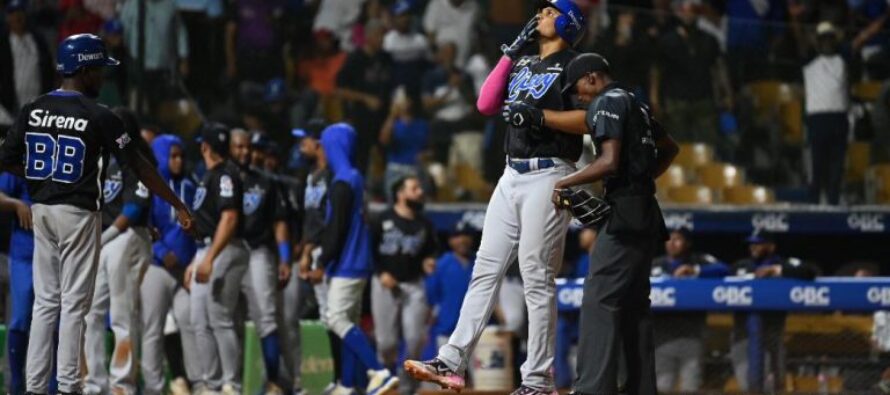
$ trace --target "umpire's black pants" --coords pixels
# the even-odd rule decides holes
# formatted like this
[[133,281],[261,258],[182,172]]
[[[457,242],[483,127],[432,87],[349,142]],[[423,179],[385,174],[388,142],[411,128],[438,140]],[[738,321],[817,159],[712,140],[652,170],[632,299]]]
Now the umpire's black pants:
[[[642,395],[657,394],[654,364],[654,348],[652,340],[652,321],[649,298],[650,288],[649,275],[656,244],[655,235],[616,236],[607,232],[605,225],[598,235],[590,261],[590,271],[585,281],[580,320],[576,392],[585,395],[616,395],[620,386],[623,394]],[[619,383],[619,371],[623,373]]]

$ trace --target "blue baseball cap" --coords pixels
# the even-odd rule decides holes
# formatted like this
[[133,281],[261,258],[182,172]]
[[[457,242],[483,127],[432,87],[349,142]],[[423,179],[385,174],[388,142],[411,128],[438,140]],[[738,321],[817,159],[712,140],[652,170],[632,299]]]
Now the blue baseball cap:
[[265,87],[264,94],[264,101],[268,103],[274,102],[278,102],[282,101],[287,100],[288,96],[288,91],[286,81],[282,78],[275,78],[268,81]]
[[301,128],[296,128],[292,129],[292,136],[298,139],[309,137],[317,140],[321,138],[321,135],[327,125],[323,119],[318,118],[314,118],[309,120],[305,126]]
[[102,32],[109,34],[122,34],[124,29],[122,23],[117,19],[110,19],[104,23],[102,27]]
[[5,12],[9,14],[16,12],[24,12],[27,8],[27,4],[26,0],[9,0],[6,4],[5,8]]
[[394,16],[399,16],[410,12],[412,8],[412,4],[406,0],[399,0],[392,6],[391,11]]
[[775,243],[775,233],[767,230],[761,229],[755,229],[746,239],[747,244],[758,244]]

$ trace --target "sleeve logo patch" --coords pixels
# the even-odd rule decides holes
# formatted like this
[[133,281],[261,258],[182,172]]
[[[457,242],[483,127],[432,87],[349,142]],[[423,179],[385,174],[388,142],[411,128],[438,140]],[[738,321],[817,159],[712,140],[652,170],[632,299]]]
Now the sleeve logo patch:
[[141,182],[138,182],[137,188],[135,194],[139,197],[144,199],[149,197],[149,191],[145,185]]
[[117,143],[120,149],[122,149],[128,144],[131,142],[131,138],[128,134],[124,133],[114,141],[118,142]]
[[222,175],[220,179],[220,196],[227,198],[233,197],[234,193],[234,187],[232,179],[229,175]]

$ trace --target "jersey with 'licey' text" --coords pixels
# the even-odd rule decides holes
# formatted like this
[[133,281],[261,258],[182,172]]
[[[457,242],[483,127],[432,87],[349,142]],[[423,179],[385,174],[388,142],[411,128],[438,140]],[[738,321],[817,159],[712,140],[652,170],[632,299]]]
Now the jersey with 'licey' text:
[[244,230],[246,240],[251,248],[275,247],[275,240],[274,227],[276,222],[286,220],[288,215],[289,207],[280,185],[275,180],[263,173],[251,168],[241,168],[241,177],[244,189],[243,198]]
[[130,220],[129,226],[147,226],[152,200],[152,195],[146,186],[139,181],[134,171],[121,166],[116,160],[112,159],[107,171],[107,175],[104,184],[103,190],[102,227],[106,228],[112,225],[116,219],[123,211],[125,204],[134,204],[140,207],[140,215]]
[[238,222],[234,237],[238,238],[242,237],[244,225],[243,210],[243,185],[239,175],[239,167],[231,162],[226,160],[207,170],[197,188],[193,204],[196,233],[198,240],[214,237],[223,210],[236,210],[238,214]]
[[[567,49],[542,59],[538,56],[527,56],[520,59],[515,63],[511,71],[505,100],[507,104],[520,101],[532,105],[536,108],[563,111],[571,109],[568,92],[565,96],[562,92],[565,81],[564,67],[578,54],[574,51]],[[508,124],[505,142],[505,152],[510,158],[519,159],[550,157],[562,158],[574,162],[580,158],[583,142],[583,136],[569,134],[545,127],[540,130],[529,128],[518,128]]]

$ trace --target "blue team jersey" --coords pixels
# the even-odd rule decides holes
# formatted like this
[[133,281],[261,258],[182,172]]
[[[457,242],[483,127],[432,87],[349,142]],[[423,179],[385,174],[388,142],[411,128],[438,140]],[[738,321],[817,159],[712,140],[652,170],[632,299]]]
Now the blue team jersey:
[[[13,220],[13,228],[10,241],[10,249],[9,254],[11,259],[20,262],[31,262],[33,257],[34,245],[34,239],[33,232],[22,228],[16,217]],[[21,200],[30,205],[31,201],[26,183],[23,178],[8,173],[4,173],[0,175],[0,191],[9,196]]]

